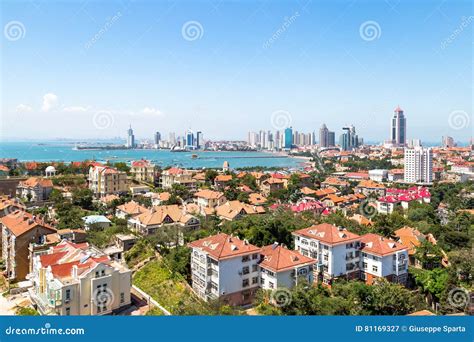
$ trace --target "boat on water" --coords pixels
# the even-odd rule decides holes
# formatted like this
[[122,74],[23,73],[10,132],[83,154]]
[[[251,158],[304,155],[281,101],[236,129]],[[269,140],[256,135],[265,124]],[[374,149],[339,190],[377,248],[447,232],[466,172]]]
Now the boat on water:
[[191,158],[193,159],[197,159],[198,157],[198,155],[196,154],[192,154]]

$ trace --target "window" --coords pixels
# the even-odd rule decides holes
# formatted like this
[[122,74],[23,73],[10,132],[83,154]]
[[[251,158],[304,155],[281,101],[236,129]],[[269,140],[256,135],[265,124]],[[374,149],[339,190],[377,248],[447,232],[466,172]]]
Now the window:
[[269,282],[269,288],[273,289],[274,287],[274,283],[273,282]]
[[258,259],[258,254],[253,254],[252,257],[253,261],[254,260]]
[[249,268],[250,267],[246,266],[244,268],[243,266],[242,272],[244,275],[249,274]]
[[101,306],[97,306],[97,313],[100,313],[101,311]]
[[393,254],[393,259],[395,262],[396,258],[396,254]]
[[348,243],[347,245],[346,243],[346,249],[349,249],[353,247],[352,243]]
[[123,292],[121,292],[120,295],[120,303],[124,303],[125,301],[125,296]]
[[252,266],[252,272],[257,272],[258,270],[258,266],[259,265],[255,264],[253,265]]
[[242,287],[246,287],[249,286],[249,279],[243,279],[242,283]]
[[372,268],[373,273],[374,272],[378,272],[378,267],[374,265]]
[[70,315],[70,309],[68,306],[65,310],[65,315],[68,316]]
[[265,283],[265,279],[263,278],[261,278],[261,285],[264,285]]
[[252,284],[258,284],[258,277],[253,277],[252,280]]
[[366,262],[363,262],[363,268],[366,269],[367,269],[368,265]]
[[102,270],[101,272],[101,276],[105,276],[105,270]]
[[323,257],[324,261],[328,261],[328,254],[325,254]]
[[298,270],[298,275],[303,276],[301,275],[306,275],[308,272],[309,271],[305,268],[302,268]]
[[242,262],[246,262],[250,261],[250,256],[247,255],[242,257]]
[[95,273],[95,277],[98,278],[99,277],[99,273],[97,270]]
[[65,293],[65,298],[68,302],[70,300],[71,296],[71,290],[69,289],[67,289]]

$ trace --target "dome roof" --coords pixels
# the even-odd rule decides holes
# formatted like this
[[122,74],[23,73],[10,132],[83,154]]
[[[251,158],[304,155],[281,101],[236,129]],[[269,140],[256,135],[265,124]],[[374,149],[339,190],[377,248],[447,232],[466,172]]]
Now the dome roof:
[[56,172],[56,170],[54,166],[51,165],[49,166],[44,170],[47,172]]

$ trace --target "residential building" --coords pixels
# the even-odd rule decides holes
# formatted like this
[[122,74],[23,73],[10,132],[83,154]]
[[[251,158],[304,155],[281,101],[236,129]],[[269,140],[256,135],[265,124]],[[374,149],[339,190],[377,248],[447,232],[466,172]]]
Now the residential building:
[[223,193],[221,192],[205,189],[195,192],[194,197],[195,197],[194,201],[198,206],[201,212],[203,213],[210,210],[214,211],[215,207],[222,205],[227,201]]
[[161,175],[162,189],[171,189],[174,184],[182,185],[191,190],[196,190],[196,180],[194,180],[190,171],[178,168],[169,168],[171,169],[164,170]]
[[335,146],[335,133],[330,131],[329,130],[325,124],[323,124],[320,129],[319,134],[319,146],[322,148]]
[[5,216],[0,219],[1,224],[2,246],[2,257],[5,267],[4,273],[5,277],[11,280],[24,280],[29,271],[29,247],[30,243],[41,244],[44,240],[46,235],[55,233],[56,229],[48,225],[37,217],[25,211],[14,211]]
[[408,183],[432,183],[433,179],[433,165],[432,161],[433,157],[432,148],[424,148],[420,146],[412,148],[405,148],[404,153],[404,181]]
[[221,233],[216,235],[197,240],[187,244],[192,249],[191,256],[191,269],[192,287],[196,294],[204,300],[219,299],[232,305],[246,305],[251,304],[259,287],[260,282],[259,275],[260,248],[250,244],[249,242],[227,234]]
[[114,168],[105,166],[91,166],[89,170],[88,181],[89,185],[89,189],[93,192],[96,197],[102,197],[111,194],[120,194],[128,192],[128,187],[127,174]]
[[343,277],[350,279],[359,279],[360,275],[360,267],[359,263],[360,257],[360,236],[350,232],[344,228],[325,223],[294,231],[293,233],[295,245],[295,249],[305,256],[311,257],[317,261],[317,266],[314,273],[316,281],[321,281],[329,286],[334,278]]
[[275,243],[271,245],[263,247],[261,251],[261,261],[259,265],[260,269],[260,285],[262,289],[269,290],[275,289],[283,287],[287,288],[291,288],[298,284],[298,282],[303,280],[311,284],[313,281],[313,268],[316,264],[316,260],[303,255],[297,251],[287,249],[285,246]]
[[10,198],[7,196],[0,196],[0,218],[5,216],[16,211],[20,211],[25,210],[25,207],[18,199],[14,198]]
[[267,197],[273,192],[279,190],[284,189],[285,185],[285,181],[281,179],[274,178],[270,178],[265,180],[264,180],[261,185],[261,190],[263,195]]
[[147,211],[148,209],[137,202],[136,202],[132,200],[116,207],[115,216],[122,219],[127,219],[131,217],[134,217],[143,213]]
[[361,250],[361,257],[360,259],[362,272],[361,277],[368,284],[372,284],[376,278],[385,278],[391,282],[405,284],[408,277],[408,249],[401,244],[392,240],[376,234],[367,234],[362,236],[360,240],[362,245]]
[[51,179],[35,177],[31,177],[24,181],[20,181],[17,187],[16,191],[17,197],[25,199],[30,202],[39,202],[47,200],[53,188],[53,184]]
[[359,183],[354,189],[355,193],[361,193],[365,195],[365,196],[369,196],[371,194],[375,194],[378,196],[384,196],[385,194],[385,187],[384,185],[371,180],[366,180],[359,182]]
[[248,215],[263,214],[265,213],[265,209],[261,206],[257,206],[244,203],[237,200],[229,201],[215,208],[215,213],[220,219],[225,220],[232,221],[244,216]]
[[391,141],[394,146],[405,146],[406,142],[406,119],[403,111],[399,106],[394,110],[394,114],[392,119],[391,130]]
[[132,176],[132,178],[139,182],[145,182],[149,183],[154,184],[157,178],[156,166],[147,160],[143,160],[133,161],[131,164],[130,172]]
[[231,180],[232,182],[232,175],[223,174],[219,174],[221,175],[216,176],[214,180],[214,186],[219,189],[221,189],[225,187]]
[[150,235],[154,233],[159,229],[172,226],[182,229],[195,229],[199,228],[200,223],[198,219],[195,217],[186,213],[183,209],[179,208],[178,205],[169,205],[167,206],[156,206],[149,210],[128,220],[128,226],[134,231],[142,235]]
[[131,302],[130,292],[131,288],[131,272],[124,264],[114,261],[97,249],[87,243],[78,244],[67,241],[63,241],[57,245],[39,253],[34,255],[32,271],[30,276],[33,286],[30,290],[31,297],[36,304],[40,313],[44,315],[102,315],[111,314],[129,306]]
[[377,182],[383,182],[387,180],[388,178],[389,170],[379,169],[372,169],[374,170],[369,170],[369,176],[370,180]]
[[86,231],[91,230],[103,230],[106,228],[110,227],[111,221],[106,217],[102,215],[90,215],[82,218],[84,222],[84,228]]

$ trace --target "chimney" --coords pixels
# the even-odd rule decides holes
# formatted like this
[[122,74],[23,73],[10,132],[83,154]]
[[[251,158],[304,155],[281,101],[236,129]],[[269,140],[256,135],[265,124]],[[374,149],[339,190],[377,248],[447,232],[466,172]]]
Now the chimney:
[[274,250],[278,247],[279,243],[278,242],[274,242],[272,245],[272,249]]

